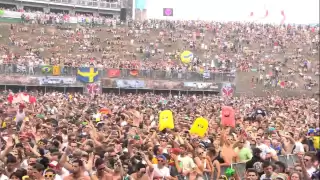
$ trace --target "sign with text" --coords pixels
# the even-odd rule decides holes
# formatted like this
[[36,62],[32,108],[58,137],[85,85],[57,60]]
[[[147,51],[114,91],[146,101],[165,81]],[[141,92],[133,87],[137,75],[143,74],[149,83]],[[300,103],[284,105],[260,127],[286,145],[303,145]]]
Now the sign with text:
[[45,77],[38,77],[39,83],[42,86],[49,86],[47,85],[60,86],[73,85],[77,83],[76,78],[74,77],[65,77],[51,76],[47,76]]

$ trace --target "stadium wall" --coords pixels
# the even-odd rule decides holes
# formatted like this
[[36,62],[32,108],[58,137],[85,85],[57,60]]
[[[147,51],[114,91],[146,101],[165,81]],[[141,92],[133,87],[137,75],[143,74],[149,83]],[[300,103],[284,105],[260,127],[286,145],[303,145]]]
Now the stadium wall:
[[[218,0],[199,0],[195,1],[191,0],[146,0],[144,7],[147,12],[147,18],[156,19],[188,20],[197,20],[230,21],[241,21],[263,23],[269,23],[280,24],[284,17],[280,11],[284,11],[285,19],[284,23],[291,24],[319,24],[319,0],[307,0],[309,1],[301,0],[250,0],[226,0],[222,1]],[[164,16],[164,12],[163,8],[173,8],[173,16]],[[267,9],[269,16],[265,17]]]
[[111,14],[115,16],[119,16],[120,14],[120,5],[108,3],[104,3],[105,6],[101,7],[98,3],[97,7],[90,6],[84,5],[70,4],[58,3],[48,0],[0,0],[0,4],[2,4],[15,5],[17,9],[24,9],[24,7],[31,7],[42,8],[44,13],[45,12],[50,12],[51,9],[67,11],[71,14],[73,15],[77,12],[81,12],[92,13],[93,15],[106,14]]

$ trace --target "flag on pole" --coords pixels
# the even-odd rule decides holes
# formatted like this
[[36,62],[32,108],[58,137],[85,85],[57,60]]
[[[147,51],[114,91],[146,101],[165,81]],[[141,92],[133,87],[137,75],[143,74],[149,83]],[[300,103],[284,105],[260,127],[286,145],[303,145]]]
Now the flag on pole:
[[281,24],[281,25],[285,23],[286,17],[285,12],[284,14],[284,10],[282,10],[281,13],[282,17],[283,17],[280,24]]
[[206,70],[203,72],[203,78],[208,79],[210,78],[210,71]]

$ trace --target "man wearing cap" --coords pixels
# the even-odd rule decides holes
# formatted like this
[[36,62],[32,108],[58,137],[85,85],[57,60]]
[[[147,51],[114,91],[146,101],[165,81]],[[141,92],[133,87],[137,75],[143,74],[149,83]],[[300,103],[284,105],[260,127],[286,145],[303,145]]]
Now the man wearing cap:
[[165,178],[170,178],[170,169],[164,165],[166,165],[167,158],[163,155],[158,155],[157,158],[158,164],[152,164],[149,160],[148,156],[141,152],[141,155],[142,153],[144,159],[147,163],[148,164],[148,168],[147,173],[149,174],[149,178],[155,180],[161,180]]

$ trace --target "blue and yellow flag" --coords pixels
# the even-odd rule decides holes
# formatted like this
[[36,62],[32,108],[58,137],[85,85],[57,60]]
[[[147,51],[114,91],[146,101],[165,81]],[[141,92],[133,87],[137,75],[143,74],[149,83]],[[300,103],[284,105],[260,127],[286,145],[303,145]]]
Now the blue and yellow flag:
[[78,68],[77,76],[77,80],[78,80],[85,83],[89,83],[96,82],[98,79],[99,72],[98,72],[97,68],[87,67],[81,67],[83,68]]

